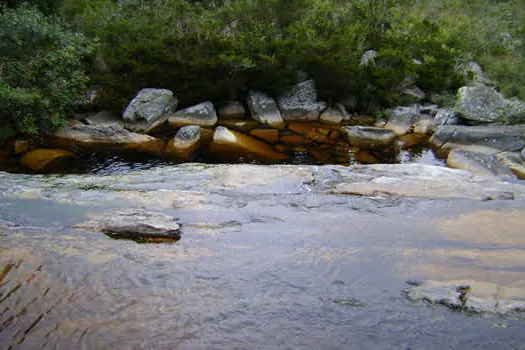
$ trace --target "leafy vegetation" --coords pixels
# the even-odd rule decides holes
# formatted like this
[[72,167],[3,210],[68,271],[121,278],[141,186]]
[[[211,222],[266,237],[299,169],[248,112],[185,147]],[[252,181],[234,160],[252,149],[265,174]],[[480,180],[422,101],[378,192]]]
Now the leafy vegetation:
[[[263,0],[39,0],[24,1],[38,7],[19,6],[24,0],[7,1],[15,10],[2,8],[0,51],[2,68],[0,79],[1,115],[19,130],[35,132],[43,125],[56,125],[81,92],[87,81],[83,65],[96,46],[96,41],[101,42],[89,71],[92,86],[98,89],[99,103],[120,112],[138,90],[145,87],[170,88],[186,104],[207,100],[223,100],[243,97],[249,89],[260,89],[275,95],[306,74],[315,79],[323,100],[332,101],[355,96],[360,110],[373,111],[398,102],[403,88],[409,80],[427,91],[449,96],[463,83],[454,71],[459,64],[472,60],[479,61],[505,94],[525,99],[525,3],[521,0]],[[367,63],[362,60],[363,54],[374,49],[378,54]],[[38,11],[55,17],[50,20]],[[68,30],[63,21],[79,34]],[[59,16],[63,23],[53,24]]]

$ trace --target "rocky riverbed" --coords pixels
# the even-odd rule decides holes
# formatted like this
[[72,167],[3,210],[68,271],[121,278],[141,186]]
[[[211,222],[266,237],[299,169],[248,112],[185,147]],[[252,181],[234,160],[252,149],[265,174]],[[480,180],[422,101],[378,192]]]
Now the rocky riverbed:
[[[288,166],[183,164],[107,175],[27,175],[0,173],[0,303],[2,307],[0,334],[1,347],[49,348],[62,347],[192,348],[383,348],[518,348],[524,343],[522,306],[525,299],[525,184],[519,180],[490,176],[475,176],[466,171],[422,164],[353,166]],[[113,237],[125,233],[146,234],[148,239],[158,231],[171,234],[169,242],[143,243]],[[467,309],[466,294],[472,303],[481,300],[493,309]],[[139,221],[125,220],[129,213]],[[413,286],[406,282],[425,281]],[[421,288],[411,293],[406,288]]]

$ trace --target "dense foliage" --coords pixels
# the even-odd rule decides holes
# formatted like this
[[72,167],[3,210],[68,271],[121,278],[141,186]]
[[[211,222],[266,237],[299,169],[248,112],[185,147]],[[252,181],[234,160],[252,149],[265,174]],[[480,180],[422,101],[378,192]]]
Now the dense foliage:
[[[99,90],[99,103],[119,111],[141,87],[160,87],[172,89],[185,105],[209,98],[215,101],[242,97],[250,89],[261,89],[275,95],[306,74],[315,79],[323,100],[334,101],[351,96],[357,97],[358,109],[369,110],[397,103],[408,78],[426,91],[452,95],[462,82],[455,70],[462,62],[478,60],[507,95],[525,98],[525,3],[521,0],[199,0],[26,0],[48,15],[59,16],[80,34],[74,34],[28,7],[2,11],[1,51],[3,68],[0,90],[8,99],[10,118],[22,129],[35,132],[37,121],[54,123],[73,101],[87,80],[80,67],[93,47],[87,44],[86,36],[101,43],[90,70],[91,85]],[[362,55],[370,50],[377,50],[377,55],[366,63]],[[25,1],[15,0],[6,2],[15,8]],[[14,36],[23,38],[17,41],[2,39]],[[59,61],[64,62],[59,70],[53,69]],[[3,107],[2,118],[7,118]]]
[[1,8],[0,17],[0,84],[0,118],[3,135],[19,132],[34,133],[55,127],[65,120],[66,111],[71,107],[83,96],[85,85],[88,79],[83,69],[84,60],[95,48],[83,35],[69,31],[56,20],[52,21],[32,7],[23,6],[15,9]]

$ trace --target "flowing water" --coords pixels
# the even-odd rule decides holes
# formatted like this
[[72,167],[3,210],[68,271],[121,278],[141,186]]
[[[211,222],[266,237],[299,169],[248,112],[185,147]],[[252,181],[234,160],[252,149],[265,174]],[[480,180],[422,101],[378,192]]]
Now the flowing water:
[[[466,198],[404,198],[393,196],[353,196],[330,193],[330,185],[341,181],[333,167],[288,166],[274,167],[203,165],[188,164],[108,174],[56,176],[0,174],[0,348],[171,349],[525,349],[525,320],[484,314],[471,315],[407,300],[402,292],[410,279],[468,280],[507,297],[525,301],[525,199],[483,201]],[[140,244],[72,228],[94,214],[125,207],[139,207],[171,214],[182,224],[182,238],[178,243]]]

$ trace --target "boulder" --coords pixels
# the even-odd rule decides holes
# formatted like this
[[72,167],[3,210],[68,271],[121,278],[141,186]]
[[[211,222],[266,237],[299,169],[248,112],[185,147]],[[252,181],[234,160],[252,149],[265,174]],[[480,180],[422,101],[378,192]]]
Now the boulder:
[[285,94],[279,97],[278,101],[278,105],[281,112],[282,116],[285,121],[314,121],[318,119],[321,113],[326,107],[326,103],[317,103],[317,92],[314,80],[308,80],[298,84],[293,87]]
[[392,130],[380,128],[364,126],[354,126],[348,127],[349,126],[341,128],[343,138],[353,146],[360,148],[369,149],[387,148],[393,146],[395,143],[398,135]]
[[341,104],[337,104],[328,108],[321,113],[319,120],[322,123],[334,125],[340,125],[344,121],[350,121],[351,117],[349,113],[346,110],[345,106]]
[[194,125],[198,126],[207,127],[212,127],[217,124],[218,118],[214,107],[212,103],[207,101],[197,105],[185,108],[181,110],[177,111],[169,116],[168,121],[171,127],[177,128]]
[[458,90],[457,99],[454,109],[461,117],[473,123],[486,123],[501,122],[505,121],[506,116],[505,105],[505,101],[503,97],[495,88],[482,85],[477,86],[466,86],[462,87]]
[[514,124],[520,124],[525,123],[525,102],[521,101],[517,98],[513,98],[508,100],[505,100],[505,104],[507,113],[507,124],[513,125]]
[[244,134],[220,126],[216,128],[212,142],[209,151],[217,155],[222,158],[237,159],[241,157],[245,159],[253,159],[266,162],[277,162],[285,160],[287,156],[276,152],[269,144]]
[[189,161],[194,159],[196,155],[196,151],[201,143],[201,130],[200,126],[186,126],[179,129],[176,135],[173,139],[169,141],[166,147],[166,156],[180,161]]
[[495,155],[501,162],[511,169],[514,174],[520,179],[525,180],[525,148],[522,153],[518,152],[502,152]]
[[245,109],[242,103],[238,101],[231,101],[221,106],[218,110],[218,120],[239,120],[245,119]]
[[163,153],[164,149],[164,141],[143,134],[133,133],[115,125],[101,125],[97,126],[85,125],[74,125],[61,128],[53,134],[45,136],[45,143],[56,147],[68,149],[73,148],[79,148],[88,150],[125,151],[136,151],[145,152],[158,155]]
[[418,105],[408,107],[398,107],[394,109],[389,111],[388,123],[384,127],[393,131],[400,136],[410,132],[413,125],[419,118],[420,114],[420,110]]
[[430,126],[430,131],[435,132],[438,127],[445,125],[455,125],[459,124],[459,117],[457,113],[453,110],[451,109],[439,109],[436,114]]
[[247,101],[248,107],[250,111],[252,118],[257,121],[263,124],[266,124],[276,129],[283,129],[285,124],[281,114],[274,99],[261,92],[254,91],[250,91]]
[[84,122],[88,125],[116,125],[120,127],[124,127],[124,120],[120,117],[111,112],[106,110],[103,110],[88,116],[84,118]]
[[130,239],[141,243],[150,242],[154,243],[169,242],[174,242],[180,240],[180,227],[175,218],[165,214],[156,212],[152,212],[141,209],[118,209],[104,214],[93,216],[91,221],[75,225],[73,228],[103,233],[112,238],[123,239]]
[[148,132],[166,121],[169,113],[174,112],[178,104],[178,100],[170,90],[162,89],[142,89],[129,104],[126,108],[123,114],[123,119],[125,123],[125,127],[133,131]]
[[422,114],[414,124],[413,131],[416,134],[420,134],[425,135],[431,131],[431,129],[434,119],[432,116],[426,114]]
[[74,157],[76,155],[74,153],[66,150],[60,149],[36,149],[25,154],[21,159],[21,164],[26,167],[32,170],[39,171],[43,171],[47,169],[51,164],[65,159]]
[[442,152],[446,153],[452,149],[459,148],[463,148],[466,146],[481,146],[495,149],[501,151],[519,151],[525,147],[525,125],[515,126],[454,126],[446,125],[438,128],[430,140],[431,145],[436,149],[440,149]]
[[472,150],[454,149],[448,155],[446,163],[448,167],[467,170],[473,174],[483,176],[499,176],[508,179],[515,179],[516,177],[510,168],[505,165],[493,154],[488,154],[485,152],[481,152]]

